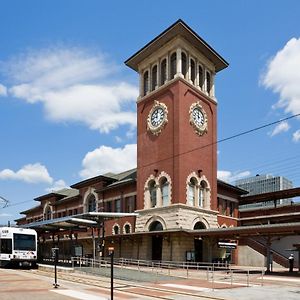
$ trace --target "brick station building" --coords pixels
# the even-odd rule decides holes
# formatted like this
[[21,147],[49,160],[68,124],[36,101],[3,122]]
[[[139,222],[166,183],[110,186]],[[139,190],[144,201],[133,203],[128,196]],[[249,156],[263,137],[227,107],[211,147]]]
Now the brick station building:
[[[114,245],[116,257],[152,260],[167,260],[180,261],[191,260],[209,262],[222,259],[229,259],[233,263],[237,262],[237,250],[222,248],[222,242],[232,242],[235,238],[239,215],[238,207],[240,197],[247,192],[217,179],[217,100],[215,96],[215,76],[229,65],[224,59],[182,20],[178,20],[127,60],[125,64],[138,73],[140,78],[140,92],[137,101],[137,168],[118,174],[104,174],[73,184],[71,188],[55,192],[36,198],[37,206],[22,212],[26,217],[16,220],[18,224],[38,224],[47,224],[46,220],[63,220],[90,212],[117,213],[138,213],[133,215],[116,218],[104,218],[104,227],[84,228],[51,227],[50,223],[40,231],[39,242],[42,256],[46,256],[54,242],[59,242],[65,256],[74,255],[72,247],[76,245],[82,248],[80,255],[107,255],[108,246]],[[99,246],[95,252],[95,242]]]

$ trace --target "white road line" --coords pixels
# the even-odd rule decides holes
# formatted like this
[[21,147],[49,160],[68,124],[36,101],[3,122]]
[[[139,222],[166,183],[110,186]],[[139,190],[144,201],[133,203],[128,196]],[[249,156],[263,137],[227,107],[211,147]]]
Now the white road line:
[[[245,283],[241,283],[233,282],[232,285],[245,286],[249,286]],[[221,281],[214,281],[214,283],[220,283],[224,284],[231,285],[231,282]],[[252,287],[257,286],[261,286],[259,285],[250,284],[248,285]]]
[[170,287],[181,289],[196,291],[205,291],[210,290],[209,288],[199,287],[192,286],[188,285],[170,284],[160,284],[161,286]]
[[53,292],[63,295],[75,298],[75,299],[88,300],[108,300],[108,298],[85,293],[75,290],[63,290],[58,289],[54,290],[50,290]]
[[[266,276],[262,279],[267,280],[279,281],[283,282],[281,281],[292,282],[296,282],[300,283],[300,277],[299,279],[295,278],[284,278],[279,276],[277,277]],[[259,279],[261,279],[260,277]]]

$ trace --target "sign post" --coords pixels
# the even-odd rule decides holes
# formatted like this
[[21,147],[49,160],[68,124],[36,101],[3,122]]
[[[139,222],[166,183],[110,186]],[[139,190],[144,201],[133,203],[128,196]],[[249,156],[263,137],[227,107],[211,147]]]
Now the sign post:
[[109,254],[111,257],[111,300],[113,300],[113,267],[114,251],[114,247],[109,247],[108,250],[109,250]]
[[58,258],[58,254],[59,248],[52,248],[52,257],[54,260],[54,266],[55,280],[54,285],[53,283],[54,288],[58,288],[59,284],[57,282],[57,268]]

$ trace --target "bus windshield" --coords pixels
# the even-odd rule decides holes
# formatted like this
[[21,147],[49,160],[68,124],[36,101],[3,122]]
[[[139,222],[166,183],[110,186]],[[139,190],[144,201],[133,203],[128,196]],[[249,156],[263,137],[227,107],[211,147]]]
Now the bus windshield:
[[32,251],[36,251],[36,246],[35,235],[21,234],[14,233],[13,235],[14,237],[14,250],[23,250]]

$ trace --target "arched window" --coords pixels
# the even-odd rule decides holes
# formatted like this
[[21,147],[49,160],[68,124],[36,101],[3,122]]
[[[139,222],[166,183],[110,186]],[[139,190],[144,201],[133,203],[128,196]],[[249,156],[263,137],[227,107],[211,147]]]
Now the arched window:
[[196,205],[195,204],[196,196],[196,191],[197,181],[196,179],[192,177],[190,180],[188,190],[188,204],[192,206]]
[[44,219],[47,220],[53,219],[52,218],[52,211],[50,207],[48,206],[45,211],[44,215]]
[[156,207],[157,201],[156,185],[154,180],[151,180],[149,183],[149,189],[150,197],[150,201],[151,207]]
[[143,81],[143,94],[146,95],[149,91],[149,73],[147,70],[144,74]]
[[114,235],[118,235],[120,233],[119,230],[119,226],[118,225],[114,225],[113,229],[113,233]]
[[202,66],[199,65],[198,69],[199,73],[199,85],[202,91],[203,87],[203,71]]
[[185,53],[183,51],[181,54],[182,69],[182,73],[184,77],[185,78],[186,78],[187,68],[187,57]]
[[152,75],[151,90],[151,91],[155,90],[155,89],[157,85],[157,65],[156,65],[152,68],[152,72],[151,76]]
[[200,221],[198,221],[194,226],[194,228],[192,229],[197,230],[202,229],[206,229],[206,226]]
[[203,179],[200,184],[199,193],[199,207],[204,207],[205,196],[207,185],[207,184]]
[[163,229],[163,228],[162,224],[158,221],[155,221],[151,223],[149,227],[149,231],[162,231]]
[[196,71],[195,62],[192,58],[190,61],[191,76],[191,80],[193,83],[194,85],[195,83],[196,75]]
[[125,234],[129,234],[130,232],[130,225],[129,224],[125,224],[124,229]]
[[94,194],[92,194],[88,197],[87,202],[87,207],[86,205],[87,212],[95,212],[96,210],[96,199]]
[[211,88],[211,76],[209,72],[206,72],[206,90],[208,94],[210,94]]
[[169,186],[169,182],[168,182],[166,177],[163,177],[160,181],[160,185],[162,200],[162,204],[163,206],[167,206],[169,204],[170,198]]
[[166,82],[167,78],[167,60],[165,59],[163,59],[161,63],[160,78],[160,85],[162,85]]
[[176,56],[176,52],[172,54],[170,60],[170,79],[173,79],[176,73],[176,64],[177,66],[176,61],[177,63]]

